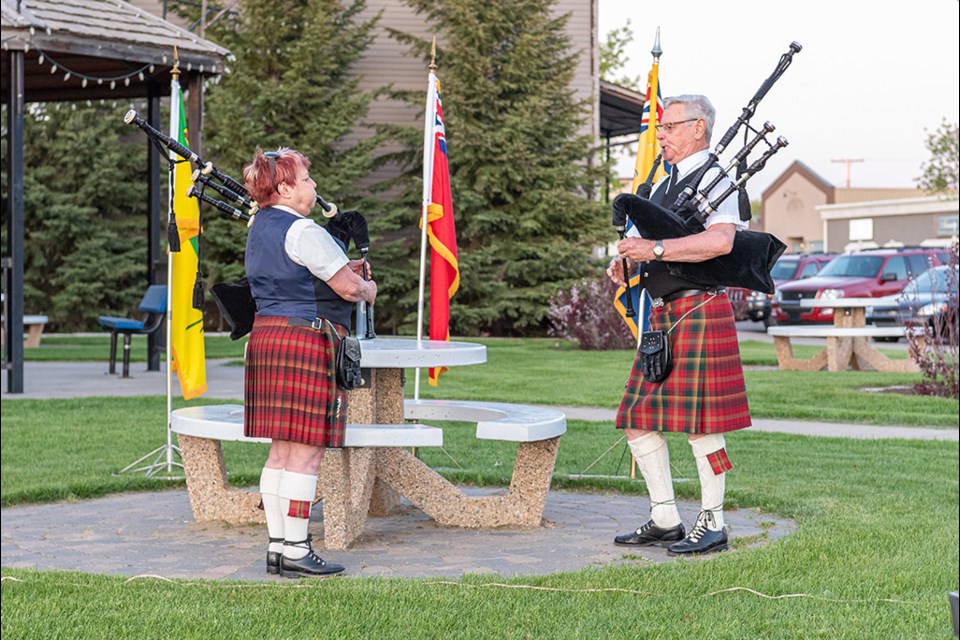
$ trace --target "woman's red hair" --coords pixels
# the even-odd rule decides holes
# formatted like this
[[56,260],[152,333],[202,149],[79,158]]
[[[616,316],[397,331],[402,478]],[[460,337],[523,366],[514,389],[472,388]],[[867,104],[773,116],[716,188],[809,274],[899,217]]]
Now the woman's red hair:
[[244,184],[251,198],[262,208],[275,204],[278,198],[277,186],[282,183],[295,184],[301,171],[308,171],[311,163],[304,155],[297,151],[286,147],[281,147],[275,152],[266,152],[258,148],[252,162],[243,169]]

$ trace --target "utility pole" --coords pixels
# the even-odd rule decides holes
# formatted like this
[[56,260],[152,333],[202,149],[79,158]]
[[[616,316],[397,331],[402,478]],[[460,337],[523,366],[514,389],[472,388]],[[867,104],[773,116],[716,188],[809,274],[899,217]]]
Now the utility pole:
[[851,163],[861,163],[865,160],[861,158],[854,159],[848,158],[844,158],[842,159],[832,159],[831,162],[834,163],[844,163],[846,166],[846,183],[845,187],[849,189],[851,186]]

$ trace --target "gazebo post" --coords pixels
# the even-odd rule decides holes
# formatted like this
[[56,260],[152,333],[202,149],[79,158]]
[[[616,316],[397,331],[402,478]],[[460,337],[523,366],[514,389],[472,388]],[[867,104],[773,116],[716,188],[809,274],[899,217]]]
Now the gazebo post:
[[[160,232],[162,211],[161,204],[160,177],[160,156],[154,145],[148,139],[147,143],[148,189],[148,241],[147,264],[147,285],[166,282],[166,259],[161,253]],[[161,91],[158,83],[152,81],[148,83],[147,114],[149,124],[162,131],[160,101]],[[160,356],[158,347],[164,331],[157,331],[148,335],[147,357],[148,371],[160,371]]]
[[24,383],[23,363],[24,351],[23,333],[24,287],[24,266],[23,262],[24,242],[24,106],[25,102],[24,55],[23,51],[10,51],[8,69],[8,107],[7,182],[8,186],[7,253],[3,267],[6,296],[4,307],[5,319],[5,364],[8,369],[7,382],[7,391],[11,393],[23,393]]

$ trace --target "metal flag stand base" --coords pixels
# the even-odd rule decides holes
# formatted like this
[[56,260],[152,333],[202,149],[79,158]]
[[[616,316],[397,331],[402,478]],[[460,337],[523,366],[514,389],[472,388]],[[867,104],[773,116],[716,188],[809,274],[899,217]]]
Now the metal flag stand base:
[[[624,479],[624,476],[618,475],[607,475],[585,474],[589,470],[605,457],[619,445],[626,440],[626,436],[621,436],[619,439],[578,474],[568,474],[568,479]],[[634,460],[631,455],[631,466],[629,479],[636,480],[636,468]],[[625,448],[623,454],[621,454],[621,461],[628,448]],[[619,471],[620,464],[618,462],[617,469]]]
[[[177,446],[167,443],[144,455],[121,470],[112,474],[115,477],[128,473],[145,472],[145,477],[161,480],[182,480],[186,477],[182,473],[183,466],[182,462],[175,460],[175,457],[182,459],[180,450]],[[175,469],[180,469],[181,473],[175,475]],[[152,462],[142,464],[153,458]]]

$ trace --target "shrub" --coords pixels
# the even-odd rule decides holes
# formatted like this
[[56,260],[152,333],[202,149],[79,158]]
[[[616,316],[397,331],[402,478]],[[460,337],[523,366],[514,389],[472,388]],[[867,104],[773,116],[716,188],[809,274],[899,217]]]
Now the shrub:
[[561,290],[550,299],[549,312],[552,326],[551,334],[567,339],[576,340],[581,350],[603,350],[633,348],[637,344],[635,339],[614,306],[613,302],[617,287],[602,273],[583,279],[567,290]]
[[915,322],[908,336],[910,357],[919,367],[924,380],[915,385],[915,392],[921,395],[960,398],[960,380],[958,380],[958,365],[960,361],[960,332],[958,328],[958,298],[957,266],[960,261],[960,245],[956,241],[951,248],[948,275],[948,286],[947,309],[939,321],[923,322]]

